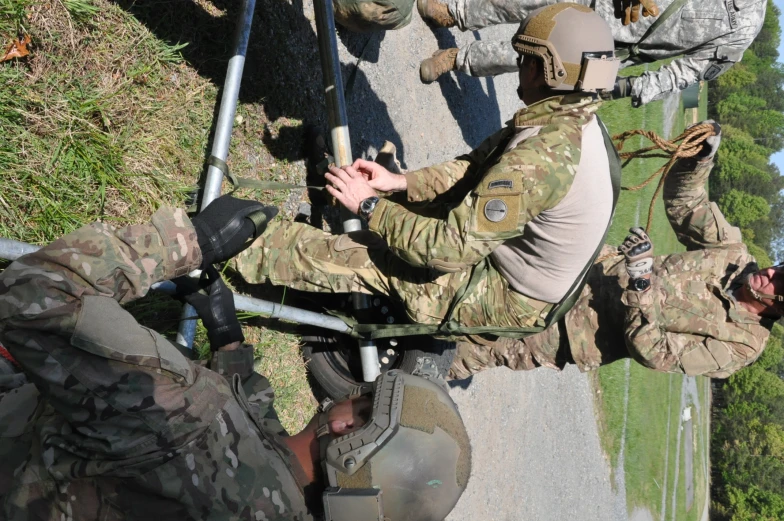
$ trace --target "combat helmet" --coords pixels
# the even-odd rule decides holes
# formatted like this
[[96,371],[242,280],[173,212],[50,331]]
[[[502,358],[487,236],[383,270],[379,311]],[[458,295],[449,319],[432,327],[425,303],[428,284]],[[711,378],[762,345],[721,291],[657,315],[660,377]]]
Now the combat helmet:
[[331,403],[322,404],[318,432],[324,476],[329,485],[323,495],[325,521],[441,521],[449,514],[466,487],[471,469],[471,448],[464,424],[454,403],[444,388],[425,378],[394,370],[380,375],[373,384],[365,384],[352,391],[351,396],[373,393],[373,411],[370,420],[359,429],[339,438],[331,439],[327,422],[327,413]]
[[614,53],[614,40],[610,27],[600,16],[587,6],[571,3],[559,3],[536,9],[523,21],[512,39],[513,46],[520,55],[538,57],[543,63],[546,84],[553,90],[594,92],[613,88],[620,63]]

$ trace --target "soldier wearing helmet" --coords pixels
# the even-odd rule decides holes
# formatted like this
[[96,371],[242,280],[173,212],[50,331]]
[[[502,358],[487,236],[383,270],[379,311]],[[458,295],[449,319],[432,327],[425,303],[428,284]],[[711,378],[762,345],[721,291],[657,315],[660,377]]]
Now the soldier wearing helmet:
[[[613,97],[631,97],[633,106],[639,106],[685,88],[696,83],[715,79],[739,61],[761,29],[765,18],[767,0],[577,0],[581,4],[592,7],[610,26],[618,55],[624,67],[674,58],[671,62],[637,76],[619,78]],[[491,25],[520,22],[541,6],[563,2],[560,0],[417,0],[417,6],[422,18],[432,25],[473,31]],[[516,54],[507,41],[477,40],[461,48],[441,49],[420,64],[420,77],[427,84],[452,70],[475,76],[491,76],[516,71]]]
[[610,256],[591,268],[587,283],[575,305],[555,327],[520,340],[502,339],[483,345],[460,342],[451,372],[452,378],[461,379],[484,369],[499,366],[522,370],[543,366],[557,369],[573,362],[581,371],[589,371],[623,358],[631,358],[652,370],[725,378],[757,360],[764,350],[775,321],[784,315],[784,267],[780,265],[761,269],[743,242],[740,229],[729,224],[715,203],[710,201],[705,187],[720,141],[721,129],[715,122],[706,121],[713,124],[716,135],[706,141],[697,159],[680,159],[666,177],[663,189],[664,205],[670,224],[686,251],[655,257],[651,241],[641,229],[634,230],[620,248],[626,255]]
[[0,380],[0,490],[0,518],[9,521],[34,519],[181,520],[196,519],[307,520],[322,516],[328,520],[443,520],[466,488],[471,466],[470,444],[460,415],[444,388],[424,378],[389,371],[341,402],[326,405],[300,433],[287,437],[273,408],[274,394],[267,380],[253,371],[253,348],[240,346],[243,339],[229,293],[219,277],[209,276],[196,285],[176,277],[181,296],[193,304],[206,326],[214,352],[211,370],[185,358],[176,346],[152,330],[140,326],[121,306],[145,295],[153,284],[227,259],[263,229],[270,210],[256,203],[223,197],[191,221],[182,210],[159,209],[148,224],[119,228],[100,223],[82,228],[13,263],[0,274],[0,355],[22,368],[30,383]]
[[[528,106],[518,111],[507,125],[472,152],[445,163],[396,176],[378,164],[361,159],[342,169],[330,168],[327,190],[350,211],[360,213],[368,222],[370,230],[337,237],[300,223],[274,221],[252,246],[236,258],[233,265],[249,283],[269,282],[306,291],[382,293],[402,302],[412,322],[440,327],[448,323],[450,335],[468,335],[477,328],[502,328],[515,331],[539,326],[556,304],[562,301],[593,257],[609,224],[614,205],[611,163],[621,167],[616,152],[595,113],[599,106],[595,92],[612,87],[617,61],[613,58],[612,39],[606,23],[588,8],[573,4],[560,4],[535,12],[514,38],[521,57],[519,95]],[[376,191],[400,193],[393,197],[380,197]]]

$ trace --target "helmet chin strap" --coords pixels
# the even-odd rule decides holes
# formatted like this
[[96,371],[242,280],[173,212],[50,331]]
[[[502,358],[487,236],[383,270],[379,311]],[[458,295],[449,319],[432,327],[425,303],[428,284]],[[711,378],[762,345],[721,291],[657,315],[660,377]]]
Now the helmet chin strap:
[[774,306],[777,304],[784,303],[784,295],[780,295],[761,293],[752,288],[751,283],[751,278],[754,273],[750,273],[746,278],[744,284],[747,289],[754,299],[765,304],[764,299],[771,300]]

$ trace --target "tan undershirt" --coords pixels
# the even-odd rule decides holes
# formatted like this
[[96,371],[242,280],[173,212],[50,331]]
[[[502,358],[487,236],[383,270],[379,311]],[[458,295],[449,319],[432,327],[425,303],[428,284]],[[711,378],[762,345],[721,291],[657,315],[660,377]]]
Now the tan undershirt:
[[[604,234],[612,213],[612,189],[608,157],[598,120],[594,117],[583,128],[581,155],[572,187],[562,201],[552,208],[542,212],[527,224],[523,235],[509,240],[494,250],[491,256],[493,263],[514,290],[532,298],[553,303],[560,301],[572,285],[595,251]],[[521,127],[506,149],[512,149],[521,141],[539,133],[539,127]]]

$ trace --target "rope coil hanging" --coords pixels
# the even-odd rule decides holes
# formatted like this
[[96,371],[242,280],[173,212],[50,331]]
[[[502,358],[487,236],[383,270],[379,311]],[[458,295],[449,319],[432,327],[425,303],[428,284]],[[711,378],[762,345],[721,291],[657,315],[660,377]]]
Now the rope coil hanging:
[[[713,127],[710,123],[704,123],[691,127],[672,140],[666,140],[653,132],[639,129],[624,132],[613,137],[624,167],[632,160],[638,158],[663,158],[669,160],[638,186],[622,187],[622,190],[633,191],[641,190],[659,176],[659,182],[649,205],[647,223],[645,227],[646,232],[650,233],[656,201],[662,191],[665,179],[676,162],[681,159],[694,157],[701,151],[705,140],[715,135]],[[643,136],[653,143],[653,145],[628,152],[622,152],[623,147],[627,140],[636,135]],[[621,254],[612,252],[597,259],[596,263]]]

